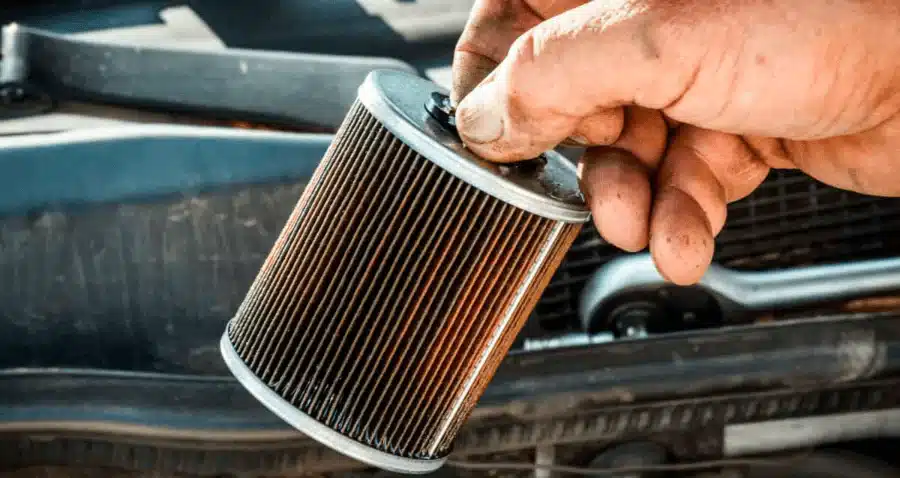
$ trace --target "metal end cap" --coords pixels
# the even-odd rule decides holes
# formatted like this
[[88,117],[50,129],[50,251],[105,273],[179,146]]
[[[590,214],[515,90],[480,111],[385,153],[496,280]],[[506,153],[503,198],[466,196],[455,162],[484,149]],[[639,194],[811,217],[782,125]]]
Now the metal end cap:
[[538,159],[522,163],[500,164],[487,161],[472,153],[454,132],[448,129],[435,118],[427,106],[435,92],[446,94],[445,89],[427,79],[409,73],[386,70],[377,70],[370,73],[359,88],[358,99],[381,124],[412,149],[438,166],[476,188],[500,200],[536,215],[553,220],[572,223],[584,223],[590,219],[590,212],[586,206],[579,185],[575,164],[557,151],[547,151]]
[[229,325],[220,340],[220,352],[227,367],[240,384],[263,405],[288,424],[311,438],[336,451],[356,460],[381,469],[397,473],[412,474],[427,474],[440,468],[445,463],[446,458],[431,460],[418,460],[393,455],[373,448],[343,435],[295,408],[261,381],[246,365],[236,352],[228,336]]

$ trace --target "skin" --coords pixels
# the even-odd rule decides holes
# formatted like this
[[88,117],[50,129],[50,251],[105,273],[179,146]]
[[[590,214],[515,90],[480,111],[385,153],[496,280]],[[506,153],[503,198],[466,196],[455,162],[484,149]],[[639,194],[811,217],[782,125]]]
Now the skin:
[[726,203],[743,198],[759,186],[771,168],[797,168],[831,186],[873,195],[900,196],[900,2],[893,0],[599,0],[478,0],[455,50],[452,96],[457,103],[457,126],[469,149],[490,160],[508,162],[529,158],[566,141],[589,146],[578,167],[582,188],[598,229],[607,241],[629,252],[649,248],[662,275],[676,284],[696,284],[712,260],[714,240],[726,221]]

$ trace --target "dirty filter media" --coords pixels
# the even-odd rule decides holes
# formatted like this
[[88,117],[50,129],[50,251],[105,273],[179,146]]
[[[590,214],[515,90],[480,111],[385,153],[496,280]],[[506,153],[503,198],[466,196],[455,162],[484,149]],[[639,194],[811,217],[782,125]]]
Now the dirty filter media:
[[479,159],[465,149],[456,134],[446,93],[424,78],[380,70],[371,74],[361,86],[357,99],[221,340],[222,355],[235,377],[264,405],[297,429],[344,454],[377,467],[402,473],[424,473],[440,468],[449,453],[458,430],[469,415],[589,214],[580,195],[573,164],[554,151],[514,165],[495,165]]

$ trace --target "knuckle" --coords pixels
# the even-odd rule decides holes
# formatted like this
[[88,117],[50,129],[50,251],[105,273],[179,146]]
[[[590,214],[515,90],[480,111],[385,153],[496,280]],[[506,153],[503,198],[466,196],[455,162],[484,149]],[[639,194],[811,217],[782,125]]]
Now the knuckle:
[[563,112],[560,106],[566,102],[560,96],[566,94],[565,89],[547,84],[555,82],[560,73],[553,68],[553,62],[544,58],[546,50],[540,45],[545,45],[541,28],[533,29],[519,37],[514,43],[499,75],[505,86],[507,97],[507,108],[512,122],[540,138],[558,135],[561,130],[569,134],[574,130],[580,117]]
[[532,30],[518,37],[510,48],[510,52],[507,58],[508,73],[508,80],[511,88],[516,89],[527,88],[529,83],[526,79],[535,73],[535,58],[534,31]]

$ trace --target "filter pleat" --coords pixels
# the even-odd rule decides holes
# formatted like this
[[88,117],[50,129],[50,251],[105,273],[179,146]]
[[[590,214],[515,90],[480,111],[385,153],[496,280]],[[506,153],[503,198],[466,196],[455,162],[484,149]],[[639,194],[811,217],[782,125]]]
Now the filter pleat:
[[[459,403],[460,393],[467,394],[466,388],[471,389],[475,378],[474,374],[466,374],[464,370],[474,370],[490,348],[486,346],[493,339],[494,329],[507,325],[509,321],[487,320],[474,321],[473,327],[464,328],[447,341],[447,346],[441,352],[440,362],[431,369],[437,372],[437,376],[426,380],[425,396],[432,397],[437,406],[416,412],[427,422],[434,421],[443,425],[432,429],[430,435],[418,435],[408,434],[410,439],[415,438],[417,446],[427,449],[433,448],[431,444],[440,435],[451,429],[444,425],[446,417],[435,413],[436,409],[450,410],[461,407],[463,403]],[[487,290],[504,292],[487,295],[487,300],[478,304],[482,317],[505,317],[511,296],[509,290],[520,283],[523,266],[509,270],[508,265],[518,263],[531,252],[533,236],[541,233],[539,229],[525,227],[529,219],[524,211],[516,211],[515,215],[505,227],[510,229],[527,231],[524,235],[520,235],[513,240],[502,241],[496,248],[500,259],[496,265],[500,268],[500,273],[486,274],[492,281],[482,286]],[[447,378],[465,373],[468,380],[455,383],[447,382]],[[470,310],[465,312],[466,316],[477,312]],[[445,391],[443,387],[451,389]]]
[[[372,174],[345,176],[349,188],[358,194],[359,201],[350,207],[345,206],[347,214],[340,215],[339,222],[359,224],[353,227],[335,228],[340,231],[337,235],[330,231],[325,239],[319,243],[316,252],[315,275],[308,275],[310,282],[316,283],[318,287],[310,293],[299,296],[303,299],[296,304],[300,311],[292,314],[307,317],[312,329],[305,330],[296,328],[291,331],[291,342],[301,333],[305,333],[291,357],[286,357],[281,361],[286,370],[299,370],[294,367],[295,361],[301,362],[310,356],[314,357],[321,353],[319,348],[326,344],[322,341],[314,342],[309,341],[320,334],[330,335],[340,333],[343,319],[339,311],[348,295],[341,293],[348,282],[357,279],[356,275],[348,269],[360,267],[372,253],[373,238],[385,232],[384,218],[374,213],[393,199],[389,196],[379,195],[372,185],[385,182],[391,184],[390,166],[385,161],[379,161],[371,166]],[[378,149],[374,151],[378,158],[391,151],[392,144],[383,137]],[[338,219],[333,214],[327,213],[326,219]],[[354,249],[351,244],[359,244]],[[300,381],[306,381],[305,375]]]
[[[334,351],[334,356],[351,356],[355,359],[351,361],[341,360],[337,375],[346,373],[350,376],[355,376],[361,362],[370,361],[372,356],[378,353],[377,349],[368,346],[372,335],[382,333],[386,329],[400,326],[398,322],[378,320],[379,305],[378,300],[391,300],[390,296],[384,295],[385,289],[405,279],[418,278],[417,270],[408,270],[412,257],[411,253],[398,257],[392,257],[390,253],[400,247],[402,242],[415,238],[415,243],[421,243],[422,234],[407,236],[396,234],[379,242],[375,257],[369,263],[360,280],[373,285],[368,288],[354,290],[351,297],[354,311],[347,319],[353,337],[338,344],[339,348]],[[423,222],[426,228],[433,225],[432,218],[412,214],[405,219],[415,218],[413,223],[420,226]],[[350,396],[340,395],[343,400],[346,418],[353,416]],[[437,184],[426,196],[426,201],[436,194],[442,184],[439,176]],[[362,382],[350,383],[344,382],[341,391],[347,390],[346,386],[359,387]],[[398,271],[406,271],[406,275],[396,275]],[[430,243],[421,244],[427,251]],[[342,425],[341,430],[347,425]]]
[[[376,377],[375,387],[386,389],[387,393],[372,401],[376,397],[368,396],[369,401],[363,415],[368,417],[363,428],[369,430],[371,438],[386,443],[398,443],[396,436],[384,436],[383,426],[392,410],[401,409],[408,401],[408,395],[418,396],[425,375],[431,365],[425,361],[425,356],[441,335],[439,331],[448,329],[456,325],[433,322],[415,321],[413,332],[408,338],[413,338],[421,335],[429,338],[423,343],[418,343],[412,340],[403,340],[400,361],[411,365],[405,370],[394,369],[385,376]],[[434,267],[435,272],[441,272],[439,284],[454,270],[469,271],[458,279],[459,286],[453,285],[443,288],[429,287],[433,292],[425,299],[424,295],[417,301],[416,307],[408,314],[413,317],[421,315],[428,316],[439,314],[446,306],[448,302],[457,302],[466,291],[465,283],[472,277],[477,275],[478,269],[472,266],[481,259],[484,246],[477,237],[472,247],[455,247],[456,257],[451,259],[449,267]],[[471,212],[478,218],[485,211],[489,214],[497,204],[483,197]],[[465,233],[475,233],[485,238],[484,230],[478,230],[474,221],[468,221]],[[394,381],[398,379],[411,381],[404,387],[396,387]],[[459,317],[451,312],[447,317],[452,320]],[[394,430],[395,433],[403,430]]]
[[[314,242],[302,240],[307,237],[314,236],[325,226],[325,217],[339,205],[333,200],[340,184],[342,174],[356,174],[365,164],[360,161],[353,161],[364,155],[366,150],[361,143],[362,137],[350,135],[349,142],[336,141],[337,147],[331,152],[336,156],[350,152],[350,164],[355,167],[349,171],[343,170],[342,164],[323,164],[318,170],[323,172],[325,179],[319,193],[306,195],[295,209],[296,220],[288,222],[272,250],[282,254],[269,254],[272,259],[271,273],[266,276],[265,286],[261,288],[262,293],[252,301],[253,310],[249,310],[245,313],[254,319],[249,324],[255,332],[250,340],[248,352],[254,359],[258,357],[257,350],[260,338],[271,333],[271,328],[281,331],[287,322],[287,318],[281,315],[270,315],[265,312],[273,303],[276,296],[284,293],[281,279],[287,270],[294,272],[299,270],[296,264],[304,262],[315,246]],[[362,126],[363,134],[386,133],[374,123],[358,124],[366,119],[362,117],[357,121],[352,121],[350,126],[344,133],[357,130],[357,126]],[[266,320],[266,327],[260,327],[262,320]],[[302,248],[300,254],[296,253],[298,247]],[[346,144],[346,149],[339,145]],[[325,211],[318,211],[321,206]],[[255,362],[248,365],[255,367]]]
[[[437,221],[430,217],[424,227],[413,229],[413,234],[407,239],[412,246],[399,257],[388,261],[394,265],[400,264],[400,280],[390,281],[382,279],[375,296],[379,298],[379,304],[372,309],[374,313],[369,315],[363,327],[368,331],[359,351],[353,350],[362,358],[350,365],[348,373],[353,374],[368,368],[391,371],[404,364],[403,360],[396,360],[397,349],[414,336],[404,336],[412,324],[410,318],[418,324],[427,323],[427,320],[413,320],[417,316],[415,306],[410,313],[408,306],[434,296],[436,291],[430,286],[439,272],[445,276],[449,270],[439,267],[448,254],[460,254],[460,250],[437,246],[437,241],[456,238],[462,223],[456,220],[462,209],[463,201],[456,201],[465,186],[458,183],[439,192],[443,195],[448,195],[456,205],[451,207],[446,221]],[[346,399],[347,416],[369,417],[365,410],[359,411],[360,398],[371,395],[363,391],[381,389],[378,382],[383,376],[369,374],[359,383],[353,384],[354,390]],[[378,321],[378,317],[398,317],[396,322]],[[394,277],[394,269],[387,271],[387,277]],[[352,425],[359,429],[361,425],[358,419]],[[380,404],[383,397],[376,397]],[[375,342],[370,340],[376,335]]]

